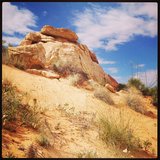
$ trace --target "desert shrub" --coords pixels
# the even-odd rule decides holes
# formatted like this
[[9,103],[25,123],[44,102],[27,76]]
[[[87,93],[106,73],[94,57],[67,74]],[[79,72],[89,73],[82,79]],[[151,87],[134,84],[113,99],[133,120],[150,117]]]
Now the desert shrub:
[[2,63],[5,64],[10,64],[11,63],[8,52],[8,47],[12,47],[11,43],[10,45],[9,43],[8,46],[5,46],[6,41],[2,40]]
[[129,86],[133,86],[139,90],[141,91],[144,90],[145,86],[140,80],[141,79],[134,78],[132,78],[128,80],[128,84]]
[[37,148],[32,144],[31,144],[28,149],[27,156],[29,158],[37,158]]
[[2,44],[2,63],[5,64],[6,64],[8,58],[8,54],[7,47],[6,48],[5,43],[6,43],[3,39]]
[[34,104],[35,105],[31,106],[27,104],[26,105],[22,105],[21,107],[22,111],[20,112],[22,124],[25,125],[29,126],[35,129],[39,129],[41,126],[41,120],[42,120],[40,116],[40,110],[38,106]]
[[5,158],[16,158],[12,152],[8,152]]
[[110,105],[114,105],[114,102],[111,97],[109,93],[110,92],[108,92],[104,89],[102,88],[98,88],[100,89],[96,89],[94,93],[94,96],[99,99]]
[[87,151],[88,152],[83,151],[83,152],[78,153],[77,158],[98,158],[97,154],[95,153],[97,152]]
[[116,146],[119,149],[124,148],[124,147],[128,149],[137,149],[141,148],[141,144],[140,139],[135,136],[135,129],[131,120],[131,119],[126,118],[124,113],[124,115],[123,116],[121,110],[116,117],[112,114],[116,114],[114,113],[107,115],[109,116],[104,116],[100,119],[99,124],[100,124],[99,135],[102,140],[108,145]]
[[126,98],[127,105],[132,109],[136,111],[137,112],[142,113],[140,114],[145,114],[146,111],[145,110],[143,102],[140,96],[136,95],[133,95],[129,94]]
[[131,86],[133,86],[139,90],[140,92],[141,90],[141,93],[145,96],[151,96],[152,97],[152,101],[153,105],[157,106],[158,101],[157,98],[157,86],[150,88],[144,85],[140,80],[141,79],[132,78],[128,81],[128,85]]
[[53,68],[53,70],[59,74],[62,76],[60,77],[68,77],[68,76],[77,74],[78,75],[78,79],[77,80],[74,84],[74,85],[79,86],[81,86],[83,83],[84,82],[88,80],[89,78],[87,74],[81,70],[70,66],[68,66],[70,65],[62,66],[57,67],[54,63]]
[[152,101],[153,105],[157,106],[158,104],[157,91],[157,86],[154,87],[150,89],[150,93],[152,97]]
[[4,120],[7,121],[13,121],[17,119],[17,116],[20,104],[20,99],[17,95],[16,92],[16,88],[13,86],[12,85],[9,81],[5,80],[4,82],[3,80],[2,87],[2,114],[4,118],[5,116]]
[[39,138],[38,137],[37,142],[42,146],[48,148],[50,145],[50,143],[46,135],[42,134],[41,134]]
[[34,105],[33,106],[27,105],[29,104],[24,105],[24,103],[22,106],[21,101],[22,99],[18,95],[18,91],[16,87],[12,85],[9,81],[5,80],[3,80],[2,85],[2,118],[4,126],[5,124],[5,123],[17,120],[21,120],[22,122],[22,124],[24,124],[33,128],[39,128],[41,123],[40,118],[40,112],[38,107],[36,104],[36,99],[32,100],[34,101]]
[[119,83],[117,90],[118,91],[127,89],[127,85],[125,84]]
[[144,141],[143,144],[144,149],[147,150],[152,146],[152,144],[148,139]]

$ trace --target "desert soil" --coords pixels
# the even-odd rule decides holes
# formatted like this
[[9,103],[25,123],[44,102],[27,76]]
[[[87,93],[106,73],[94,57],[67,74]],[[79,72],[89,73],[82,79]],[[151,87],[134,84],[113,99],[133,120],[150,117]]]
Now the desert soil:
[[[2,154],[4,158],[10,151],[17,157],[26,157],[28,147],[33,144],[38,151],[40,157],[53,157],[57,158],[66,157],[78,157],[79,153],[85,154],[85,152],[89,152],[93,153],[98,157],[106,158],[109,157],[155,157],[157,152],[157,118],[154,118],[140,114],[130,109],[125,105],[124,100],[127,93],[120,92],[116,94],[112,93],[112,97],[116,104],[115,106],[111,106],[95,98],[92,91],[90,91],[72,86],[68,79],[51,79],[31,74],[13,67],[2,65],[2,80],[8,79],[13,85],[17,86],[18,90],[23,93],[27,93],[26,97],[23,101],[33,105],[33,99],[37,99],[37,105],[43,109],[42,115],[45,120],[46,126],[43,131],[48,137],[52,146],[48,148],[45,148],[37,145],[36,140],[39,135],[38,131],[36,131],[28,127],[18,125],[18,122],[13,123],[15,130],[12,132],[2,128]],[[124,110],[126,118],[131,116],[136,129],[136,133],[139,138],[143,140],[147,140],[151,141],[154,154],[150,152],[144,152],[142,151],[134,153],[125,153],[122,151],[117,151],[113,150],[113,147],[107,147],[99,137],[99,127],[96,123],[102,115],[113,114],[115,116],[120,110]],[[157,115],[156,107],[152,106],[149,98],[144,99],[147,109],[151,111],[156,115]]]

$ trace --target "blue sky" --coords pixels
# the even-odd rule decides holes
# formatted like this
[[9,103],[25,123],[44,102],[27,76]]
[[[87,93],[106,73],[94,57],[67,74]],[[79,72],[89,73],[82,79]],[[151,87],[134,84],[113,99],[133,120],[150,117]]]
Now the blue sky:
[[119,83],[125,83],[132,76],[140,78],[145,84],[150,85],[154,84],[157,79],[157,53],[158,55],[157,47],[157,3],[130,3],[92,2],[94,3],[88,2],[16,2],[12,3],[8,2],[3,2],[2,9],[2,23],[3,39],[12,44],[17,45],[24,37],[26,33],[40,30],[45,24],[60,28],[67,28],[76,32],[79,38],[79,42],[87,45],[97,56],[101,65],[105,71],[116,79]]

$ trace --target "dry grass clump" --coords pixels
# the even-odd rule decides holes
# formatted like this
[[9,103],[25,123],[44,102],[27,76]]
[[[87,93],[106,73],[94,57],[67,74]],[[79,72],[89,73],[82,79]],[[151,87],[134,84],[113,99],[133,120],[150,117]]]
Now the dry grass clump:
[[84,151],[79,153],[78,152],[77,158],[98,158],[97,153],[92,151],[86,151],[88,152]]
[[29,158],[37,158],[37,148],[32,144],[31,144],[28,149],[27,156]]
[[12,122],[18,120],[19,120],[22,122],[23,126],[24,124],[33,128],[38,129],[40,126],[41,119],[40,116],[40,111],[37,105],[36,104],[36,99],[32,100],[34,101],[34,106],[31,106],[27,104],[25,105],[21,103],[22,99],[23,98],[19,96],[17,88],[11,84],[8,80],[3,80],[2,85],[2,115],[3,125],[6,129],[9,122]]
[[109,93],[109,91],[108,93],[105,89],[101,88],[99,88],[95,90],[94,95],[95,97],[101,100],[110,105],[114,105],[114,102],[111,97]]
[[63,66],[59,66],[53,65],[53,70],[58,73],[61,77],[65,78],[69,76],[78,75],[77,79],[74,83],[74,85],[79,86],[80,86],[86,81],[89,79],[87,74],[85,73],[81,70],[77,68],[67,65]]
[[126,115],[125,111],[122,112],[122,109],[120,112],[116,113],[115,112],[109,113],[109,114],[102,117],[99,122],[100,126],[100,130],[99,134],[101,139],[108,145],[112,145],[115,146],[120,149],[125,149],[123,148],[132,149],[137,149],[141,148],[141,144],[140,139],[135,136],[135,128],[133,125],[133,121],[130,120],[132,119],[127,118]]
[[8,121],[13,121],[17,119],[17,116],[20,104],[20,99],[17,95],[16,93],[15,95],[16,89],[13,85],[12,87],[12,85],[8,80],[4,80],[2,83],[2,107],[3,123],[7,122]]
[[46,135],[42,134],[41,134],[39,138],[38,137],[37,141],[40,145],[41,146],[46,147],[44,148],[48,148],[50,145],[51,147],[51,145]]
[[144,104],[142,100],[141,96],[133,94],[129,94],[128,96],[127,94],[126,101],[126,102],[129,107],[137,112],[142,113],[140,114],[145,114],[146,112],[145,107],[144,109]]
[[5,158],[16,158],[14,154],[12,152],[8,152]]

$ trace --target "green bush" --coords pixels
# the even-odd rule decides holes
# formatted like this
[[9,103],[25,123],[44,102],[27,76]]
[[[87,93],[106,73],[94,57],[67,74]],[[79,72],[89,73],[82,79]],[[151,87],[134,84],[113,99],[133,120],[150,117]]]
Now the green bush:
[[117,91],[123,90],[127,89],[127,85],[125,84],[119,83],[119,85],[117,89]]
[[157,86],[156,86],[152,88],[151,87],[150,92],[151,93],[153,100],[152,101],[153,105],[157,106],[158,104],[157,91]]
[[152,101],[153,105],[157,106],[158,101],[157,98],[157,86],[156,86],[152,88],[150,88],[144,85],[140,80],[135,78],[131,78],[128,82],[129,87],[130,86],[133,86],[139,90],[140,92],[141,90],[141,93],[145,96],[151,96],[153,100]]
[[128,84],[129,86],[133,86],[139,90],[142,91],[145,87],[145,85],[139,80],[141,79],[132,78],[128,80]]

